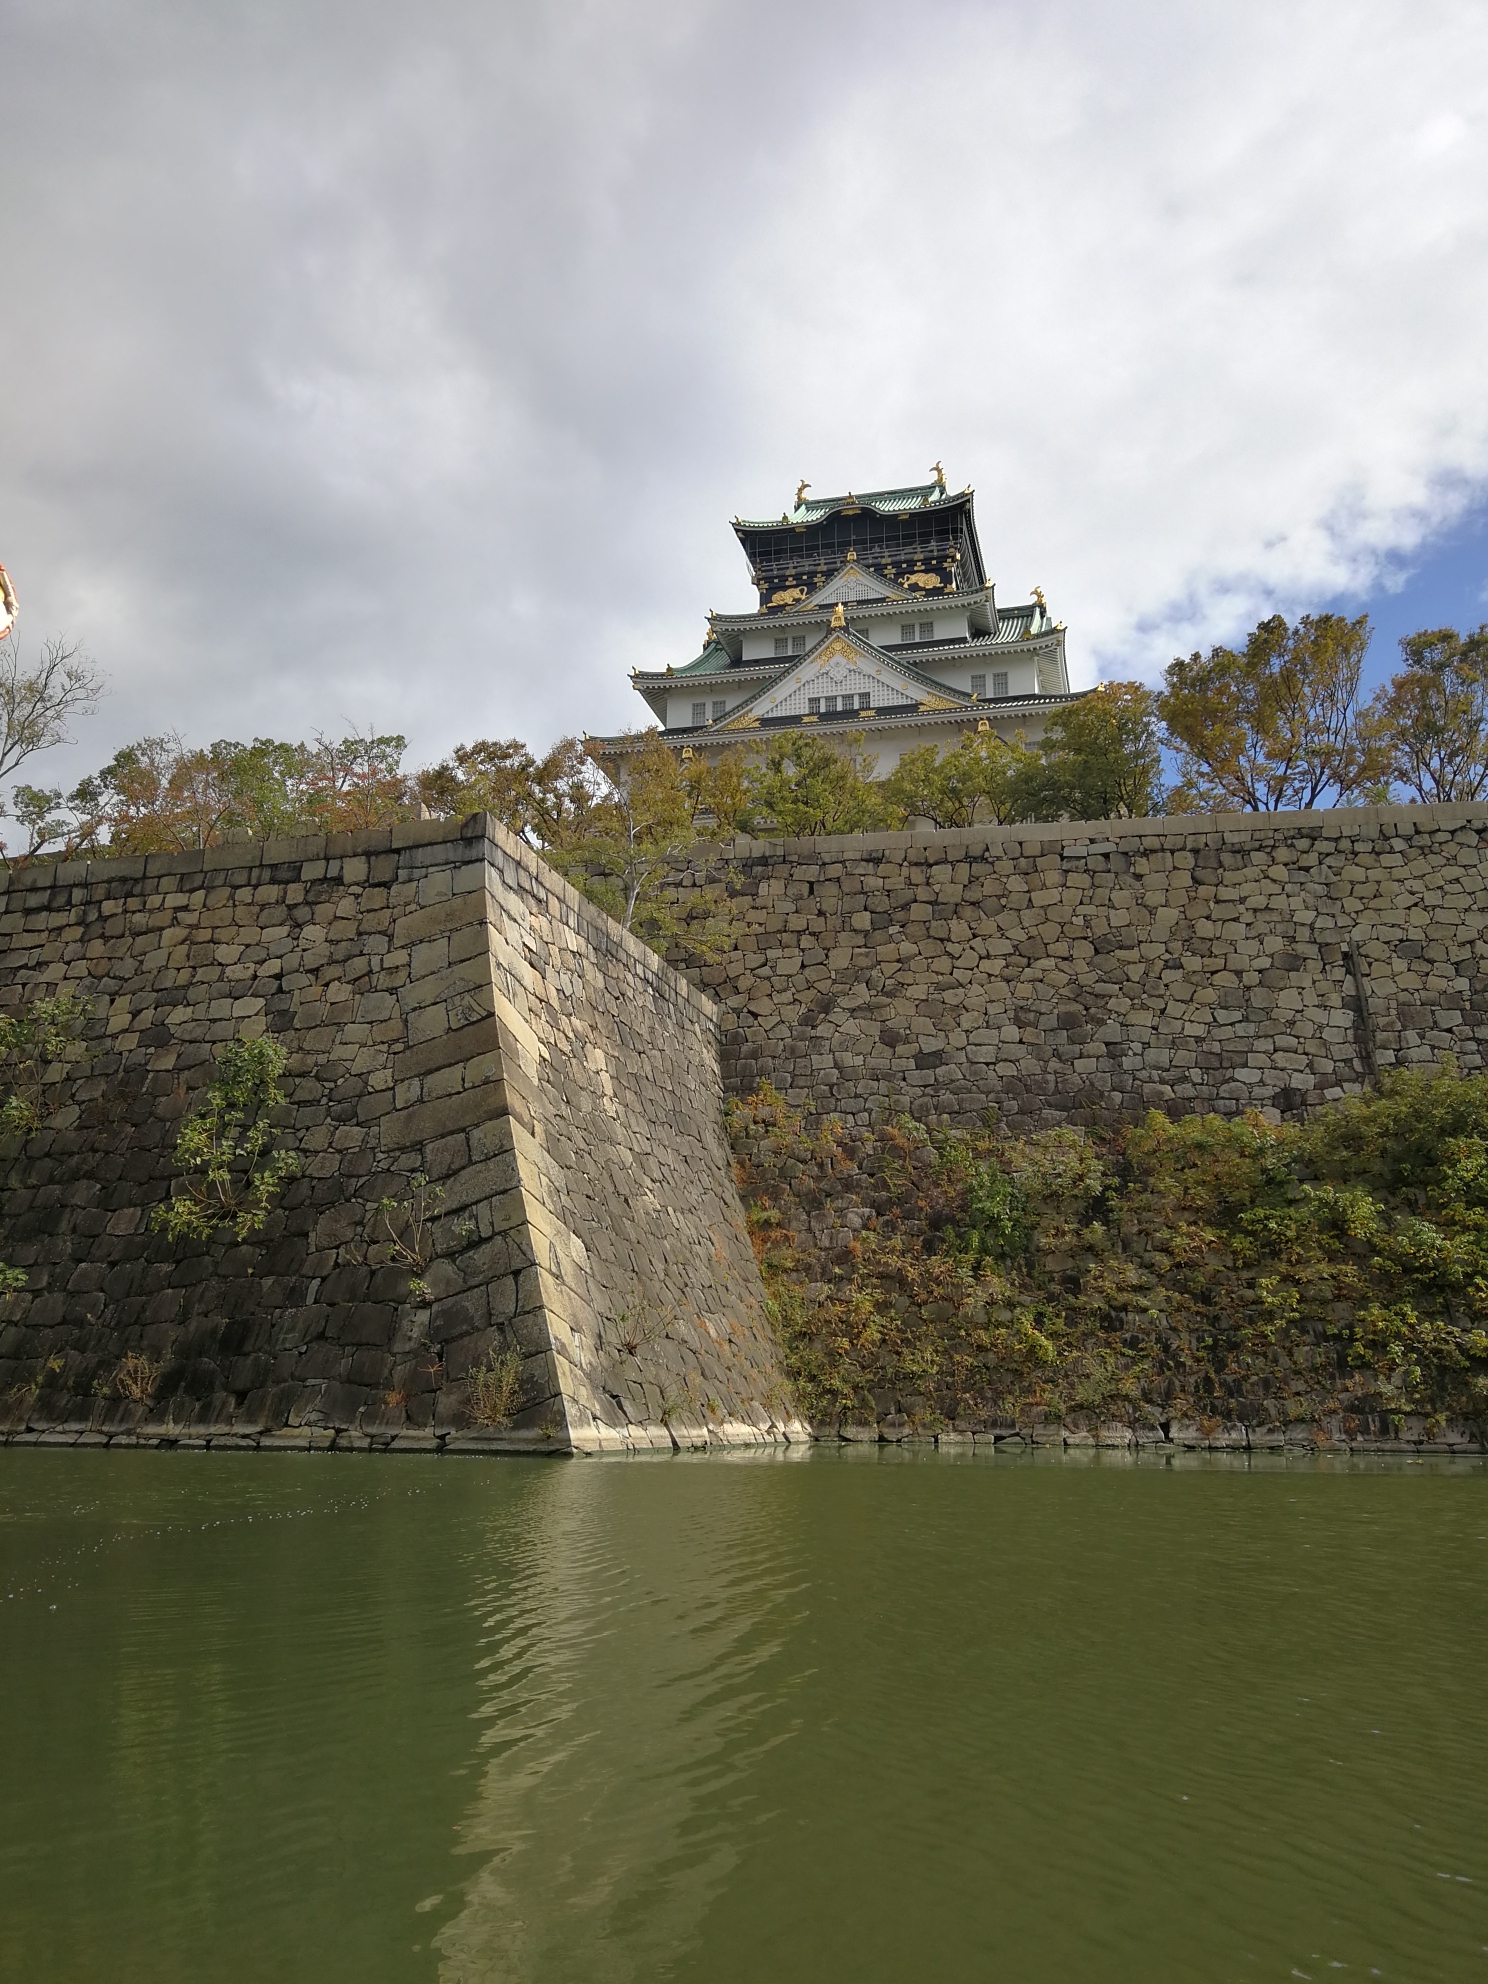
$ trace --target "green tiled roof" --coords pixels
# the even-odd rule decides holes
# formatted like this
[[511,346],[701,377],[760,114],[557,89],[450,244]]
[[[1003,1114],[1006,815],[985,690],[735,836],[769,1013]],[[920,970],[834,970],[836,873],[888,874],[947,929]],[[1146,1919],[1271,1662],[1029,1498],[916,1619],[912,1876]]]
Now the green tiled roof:
[[[825,499],[811,499],[795,505],[785,520],[793,524],[809,524],[820,520],[849,502],[887,515],[930,507],[940,503],[958,500],[967,492],[949,493],[942,483],[932,482],[903,488],[864,492],[851,492]],[[754,521],[739,519],[736,527],[748,530],[779,528],[781,519]]]
[[730,657],[727,649],[714,640],[706,646],[700,655],[690,662],[672,669],[673,676],[687,675],[694,676],[715,673],[730,666]]

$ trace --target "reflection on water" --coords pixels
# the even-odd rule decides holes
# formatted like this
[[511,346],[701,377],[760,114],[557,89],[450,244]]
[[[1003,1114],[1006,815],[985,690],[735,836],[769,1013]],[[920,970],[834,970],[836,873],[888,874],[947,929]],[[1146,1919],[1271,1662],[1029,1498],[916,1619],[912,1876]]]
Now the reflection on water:
[[[479,1590],[484,1769],[462,1845],[484,1863],[467,1886],[465,1907],[440,1936],[447,1979],[586,1977],[598,1983],[666,1975],[739,1862],[736,1832],[769,1749],[792,1733],[793,1676],[780,1669],[805,1583],[756,1462],[752,1473],[728,1465],[681,1497],[670,1497],[655,1470],[640,1504],[615,1497],[609,1468],[554,1468],[522,1510],[520,1534],[507,1515],[495,1516],[470,1562]],[[490,1577],[492,1562],[514,1566],[512,1579]]]
[[1136,1980],[1381,1976],[1426,1983],[1488,1974],[1488,1718],[1482,1649],[1488,1617],[1488,1477],[1477,1464],[1076,1465],[874,1453],[557,1463],[10,1451],[0,1457],[0,1976],[33,1979],[394,1979],[543,1984],[897,1977]]

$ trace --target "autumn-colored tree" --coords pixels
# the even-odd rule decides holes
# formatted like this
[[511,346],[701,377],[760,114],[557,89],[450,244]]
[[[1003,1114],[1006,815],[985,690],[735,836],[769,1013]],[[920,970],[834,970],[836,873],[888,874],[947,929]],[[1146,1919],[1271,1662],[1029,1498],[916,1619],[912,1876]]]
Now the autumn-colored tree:
[[602,796],[602,781],[581,740],[571,736],[560,739],[548,752],[538,757],[520,739],[486,739],[458,747],[443,763],[417,774],[412,784],[417,798],[435,814],[461,816],[487,811],[535,850],[555,846],[580,832]]
[[689,950],[706,955],[724,944],[734,914],[723,890],[710,890],[701,917],[696,891],[682,916],[672,880],[688,849],[698,840],[699,793],[708,784],[655,729],[627,735],[624,749],[590,765],[589,803],[572,810],[542,849],[544,857],[600,907],[662,955],[685,935]]
[[989,728],[967,733],[954,745],[941,750],[931,743],[906,752],[880,787],[878,797],[884,821],[896,825],[920,816],[943,828],[967,827],[983,822],[1005,822],[1022,816],[1023,785],[1032,757],[1021,737],[1010,743]]
[[174,734],[143,738],[119,752],[108,765],[64,796],[60,789],[18,787],[14,811],[30,834],[29,855],[57,845],[69,855],[106,846],[114,853],[176,851],[213,846],[229,839],[257,840],[386,826],[408,816],[411,806],[407,781],[400,768],[403,738],[370,734],[333,741],[320,736],[312,746],[259,737],[249,744],[228,740],[190,749]]
[[1160,811],[1163,803],[1161,754],[1154,692],[1137,682],[1108,682],[1051,714],[1034,754],[1028,754],[1010,793],[1009,802],[1016,810],[1008,817],[1089,820],[1116,817],[1148,817]]
[[1368,615],[1353,619],[1329,613],[1303,617],[1294,627],[1278,614],[1259,623],[1239,650],[1219,646],[1171,663],[1155,706],[1179,765],[1180,783],[1169,799],[1171,809],[1267,811],[1318,806],[1326,797],[1345,798],[1358,789],[1363,773],[1354,717],[1361,667],[1371,634]]
[[298,798],[304,818],[315,823],[315,830],[331,833],[362,831],[391,824],[407,815],[410,803],[409,781],[400,766],[407,740],[400,734],[369,734],[354,734],[336,741],[318,734],[314,747],[305,753],[299,776]]
[[230,834],[259,840],[316,829],[308,825],[301,795],[306,747],[260,738],[247,745],[228,740],[189,750],[177,736],[145,737],[119,753],[94,779],[82,782],[70,797],[74,816],[106,825],[112,849],[123,853],[211,847]]
[[876,758],[862,750],[858,734],[833,742],[809,730],[794,730],[768,744],[761,759],[745,771],[749,832],[795,837],[856,832],[876,823],[881,797],[872,779]]
[[545,848],[546,857],[625,927],[653,943],[670,936],[672,928],[660,884],[696,836],[677,753],[662,742],[659,731],[651,730],[627,738],[628,750],[604,766],[602,794],[585,815]]
[[1396,786],[1421,803],[1475,801],[1488,796],[1488,627],[1487,623],[1465,637],[1453,628],[1424,629],[1399,641],[1405,667],[1377,691],[1358,719],[1366,785],[1376,786],[1382,799]]
[[701,839],[706,833],[731,834],[742,829],[748,820],[750,804],[748,756],[741,746],[727,747],[714,762],[700,754],[680,760],[681,781],[688,800],[692,822]]

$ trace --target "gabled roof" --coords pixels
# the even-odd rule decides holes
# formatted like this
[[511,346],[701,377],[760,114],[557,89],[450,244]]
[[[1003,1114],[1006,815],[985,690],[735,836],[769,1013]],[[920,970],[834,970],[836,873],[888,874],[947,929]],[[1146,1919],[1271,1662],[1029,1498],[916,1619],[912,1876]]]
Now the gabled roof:
[[807,652],[793,660],[709,729],[721,732],[754,728],[766,712],[787,702],[799,690],[823,677],[823,670],[837,659],[854,666],[887,687],[899,689],[903,700],[917,706],[959,710],[979,707],[977,699],[946,685],[899,658],[885,653],[848,628],[833,628]]
[[853,560],[843,565],[825,584],[806,599],[798,610],[805,611],[827,604],[842,602],[855,603],[901,601],[911,597],[903,588],[895,585],[871,569]]

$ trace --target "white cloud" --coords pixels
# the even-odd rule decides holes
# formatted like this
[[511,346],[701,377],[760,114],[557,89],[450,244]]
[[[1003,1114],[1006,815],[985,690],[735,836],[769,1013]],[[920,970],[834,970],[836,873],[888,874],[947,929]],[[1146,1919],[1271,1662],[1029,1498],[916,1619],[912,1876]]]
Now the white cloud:
[[[1178,644],[1219,636],[1275,602],[1294,606],[1370,580],[1382,560],[1452,517],[1488,472],[1488,362],[1480,333],[1488,292],[1488,18],[1479,7],[1074,8],[966,19],[953,63],[939,47],[842,95],[790,164],[800,196],[767,219],[772,283],[750,326],[758,394],[789,370],[806,414],[791,449],[823,484],[862,474],[865,454],[888,473],[941,449],[954,476],[973,475],[990,561],[1017,592],[1040,580],[1071,623],[1073,649],[1114,669],[1160,666]],[[744,258],[759,266],[765,229]]]
[[978,491],[984,543],[1005,598],[1044,585],[1085,674],[1155,670],[1174,651],[1362,583],[1481,495],[1488,468],[1488,13],[1474,4],[1022,4],[697,5],[561,0],[541,9],[452,0],[201,10],[180,0],[4,0],[14,185],[0,223],[8,305],[0,317],[0,554],[17,578],[30,637],[63,625],[84,635],[116,684],[77,761],[166,722],[211,736],[370,721],[411,731],[421,754],[480,730],[534,735],[638,720],[625,673],[693,653],[703,610],[749,598],[728,516],[775,512],[803,473],[821,490],[919,476],[936,456]]

